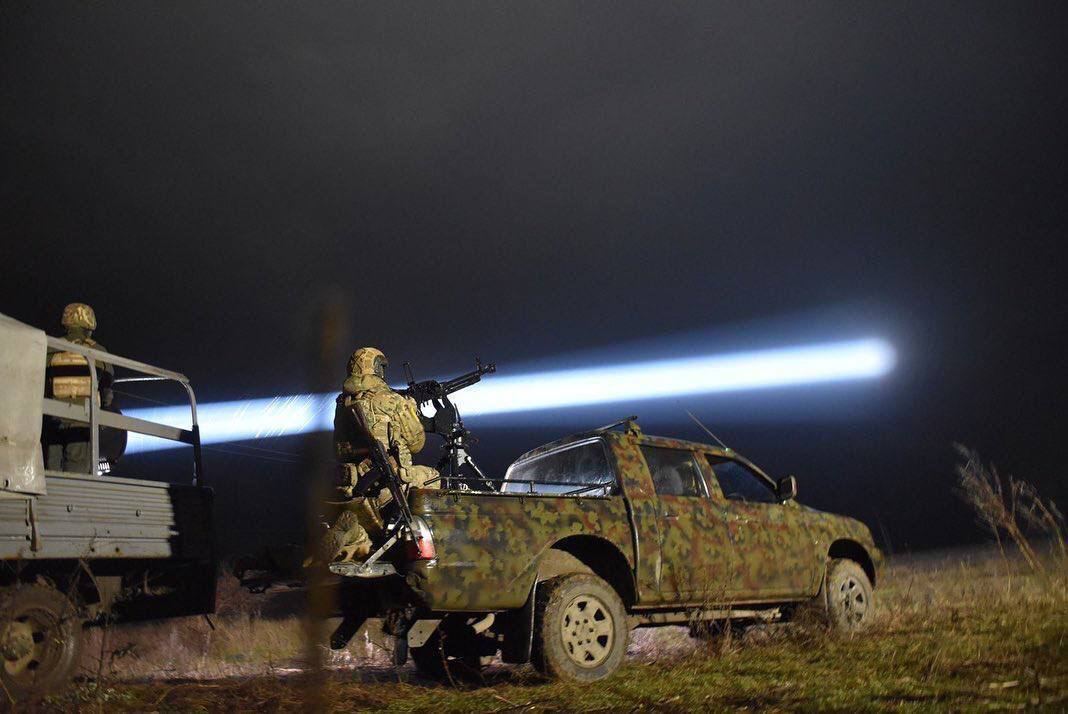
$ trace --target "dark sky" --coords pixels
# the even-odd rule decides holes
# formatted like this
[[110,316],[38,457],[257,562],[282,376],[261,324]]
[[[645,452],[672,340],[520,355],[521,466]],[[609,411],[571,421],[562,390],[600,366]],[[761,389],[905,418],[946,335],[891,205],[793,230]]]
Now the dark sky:
[[[428,375],[463,370],[475,353],[506,366],[594,351],[667,356],[788,342],[808,336],[885,335],[900,351],[898,371],[882,383],[693,400],[734,446],[776,474],[797,473],[803,501],[883,522],[897,545],[919,547],[980,538],[951,492],[954,440],[963,441],[1062,500],[1066,385],[1061,348],[1068,322],[1064,289],[1068,14],[1061,3],[871,3],[795,4],[535,3],[67,4],[6,2],[0,8],[0,230],[5,275],[0,282],[0,312],[52,330],[66,301],[86,300],[98,308],[100,340],[114,351],[187,372],[204,401],[293,392],[309,386],[309,342],[317,306],[326,294],[341,294],[349,306],[352,347],[374,343]],[[245,498],[250,483],[273,494],[299,483],[294,466],[213,452],[208,463],[234,531],[262,530],[277,502]],[[485,461],[495,470],[537,442],[636,411],[643,405],[614,405],[604,409],[477,425]],[[679,408],[650,405],[648,431],[696,437]]]

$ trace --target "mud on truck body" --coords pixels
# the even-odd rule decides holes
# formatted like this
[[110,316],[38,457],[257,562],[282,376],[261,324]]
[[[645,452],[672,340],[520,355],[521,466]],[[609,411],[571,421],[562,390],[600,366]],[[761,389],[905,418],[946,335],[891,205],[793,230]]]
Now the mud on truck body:
[[[410,653],[418,669],[439,676],[447,669],[475,670],[498,652],[505,663],[530,663],[547,675],[588,682],[610,675],[622,662],[632,627],[689,625],[693,636],[703,636],[734,622],[787,620],[801,607],[814,605],[839,629],[856,630],[867,624],[873,612],[872,593],[881,556],[867,527],[853,519],[817,511],[796,502],[796,480],[791,476],[775,482],[748,460],[728,448],[644,435],[633,417],[610,426],[558,440],[523,455],[488,489],[415,489],[409,496],[414,532],[382,552],[381,562],[362,569],[363,577],[344,577],[333,614],[343,616],[331,644],[340,649],[368,618],[382,618],[385,631],[395,637],[395,660],[402,663]],[[356,575],[359,569],[335,567],[331,569]]]
[[[212,528],[212,491],[203,485],[195,396],[186,376],[46,335],[42,332],[0,314],[0,614],[0,685],[13,698],[31,697],[61,688],[77,667],[84,627],[109,621],[127,621],[206,613],[214,611],[216,578],[215,547]],[[190,483],[175,483],[101,475],[101,429],[111,429],[110,435],[133,432],[179,442],[191,447]],[[154,381],[172,382],[182,387],[190,404],[191,428],[185,429],[134,418],[100,408],[97,364],[104,363],[121,371],[114,383]],[[45,470],[42,455],[42,423],[46,416],[88,426],[91,459],[87,474]],[[55,399],[46,383],[46,365],[57,352],[86,366],[89,373],[81,399]]]

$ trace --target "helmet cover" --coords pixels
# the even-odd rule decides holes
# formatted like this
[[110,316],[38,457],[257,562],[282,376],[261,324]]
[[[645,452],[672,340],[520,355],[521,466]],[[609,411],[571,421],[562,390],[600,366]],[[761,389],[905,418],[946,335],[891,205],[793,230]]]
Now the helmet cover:
[[94,311],[89,305],[82,303],[72,303],[67,305],[64,309],[61,320],[62,326],[69,329],[77,327],[87,330],[95,330],[97,325]]
[[386,366],[388,366],[388,360],[381,351],[373,347],[364,347],[353,352],[349,360],[348,367],[350,375],[366,376],[375,375],[384,379]]

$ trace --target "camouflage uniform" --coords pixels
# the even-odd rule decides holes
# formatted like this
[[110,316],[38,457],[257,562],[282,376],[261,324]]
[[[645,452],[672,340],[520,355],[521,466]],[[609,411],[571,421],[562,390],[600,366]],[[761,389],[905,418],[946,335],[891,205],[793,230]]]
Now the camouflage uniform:
[[[86,473],[95,473],[90,464],[91,454],[89,428],[82,423],[48,417],[45,427],[46,469]],[[49,357],[48,374],[49,396],[80,403],[89,396],[90,380],[88,362],[81,354],[70,352],[56,352]],[[97,326],[95,314],[90,306],[82,303],[73,303],[66,306],[60,322],[66,331],[62,338],[75,344],[106,352],[105,348],[90,337]],[[94,395],[102,409],[112,410],[113,395],[111,387],[114,377],[112,365],[96,362],[99,395]]]
[[[412,454],[419,452],[425,444],[424,423],[415,401],[390,389],[384,378],[384,370],[388,363],[381,351],[368,347],[353,352],[348,365],[349,375],[337,400],[334,435],[335,451],[342,470],[339,491],[346,500],[342,505],[343,509],[324,541],[322,556],[327,561],[363,558],[371,552],[371,535],[377,535],[384,526],[378,510],[391,500],[388,491],[383,489],[376,499],[353,495],[361,478],[373,469],[369,448],[361,421],[368,426],[373,438],[381,443],[407,487],[423,487],[439,475],[434,468],[412,464]],[[436,481],[428,487],[438,487]]]

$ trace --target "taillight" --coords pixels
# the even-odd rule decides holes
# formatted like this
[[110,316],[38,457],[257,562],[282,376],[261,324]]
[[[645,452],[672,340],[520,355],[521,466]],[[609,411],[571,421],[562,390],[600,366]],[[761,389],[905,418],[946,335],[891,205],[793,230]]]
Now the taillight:
[[433,540],[431,530],[424,520],[414,516],[410,538],[406,543],[406,552],[408,560],[432,560],[436,558],[436,549]]

